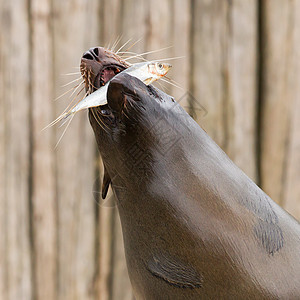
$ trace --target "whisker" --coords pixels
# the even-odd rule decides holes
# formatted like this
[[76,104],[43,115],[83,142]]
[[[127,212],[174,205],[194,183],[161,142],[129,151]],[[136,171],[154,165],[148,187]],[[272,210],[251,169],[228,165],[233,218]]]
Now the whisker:
[[146,52],[140,54],[136,54],[136,56],[132,56],[131,58],[133,58],[137,56],[143,56],[149,54],[158,52],[166,50],[171,48],[174,46],[170,46],[163,48],[159,49]]
[[163,85],[161,82],[157,81],[157,85],[158,83],[160,87],[165,93],[166,89],[168,92],[170,89]]
[[[59,126],[60,129],[65,123],[69,121],[69,119],[67,116],[61,120],[62,122]],[[74,115],[72,117],[76,114],[74,112]]]
[[72,100],[69,104],[65,109],[63,113],[64,113],[68,110],[67,114],[76,107],[76,105],[86,97],[87,93],[81,97],[72,107],[71,105],[76,99],[82,91],[84,88],[83,86],[82,88]]
[[108,133],[106,129],[105,129],[101,123],[102,123],[101,118],[100,119],[98,115],[98,118],[95,113],[96,113],[94,108],[91,108],[92,113],[95,119],[98,124],[104,131]]
[[73,72],[69,73],[61,74],[64,76],[78,75],[82,74],[79,72]]
[[143,37],[140,38],[128,48],[124,51],[128,51],[129,50],[139,42],[141,41]]
[[129,57],[123,60],[127,61],[125,60],[136,59],[134,58],[139,59],[143,61],[149,62],[150,61],[145,58],[141,56],[138,56],[138,55],[134,57]]
[[81,85],[83,83],[79,83],[81,84],[78,84],[73,87],[67,91],[65,92],[61,95],[54,99],[54,101],[56,101],[64,96],[72,90]]
[[70,107],[76,99],[80,94],[84,88],[83,86],[80,90],[68,105],[65,109],[64,112],[66,112],[69,108],[69,111],[73,109],[80,101],[84,99],[85,96],[84,96],[80,99],[70,108]]
[[154,60],[150,60],[154,62],[159,62],[169,60],[173,60],[178,59],[185,58],[185,56],[177,56],[179,57],[164,58]]
[[107,47],[104,48],[109,49],[112,47],[110,47],[112,40],[112,36],[111,36],[107,44]]
[[[69,97],[70,98],[73,96],[80,87],[83,83],[84,85],[84,81],[80,83],[81,84],[77,86],[75,90],[74,88],[74,90]],[[84,87],[80,90],[79,94],[81,92]],[[77,96],[79,95],[78,93]]]
[[121,50],[133,39],[131,38],[121,46],[115,53],[116,54],[118,54],[120,50]]
[[74,80],[73,80],[70,82],[62,86],[63,87],[65,87],[79,80],[83,80],[82,79],[81,75],[80,77]]
[[58,141],[55,146],[55,150],[57,148],[59,144],[67,130],[71,122],[74,117],[75,113],[70,119],[68,124],[67,125]]
[[[76,103],[68,110],[68,109],[72,103],[73,103],[76,98],[81,92],[84,88],[85,87],[83,87],[74,98],[71,102],[58,117],[45,127],[41,130],[43,131],[48,128],[53,126],[65,118],[67,118],[71,115],[70,111],[85,97],[86,97],[87,93]],[[74,114],[75,116],[75,113]]]
[[[101,116],[100,116],[98,111],[95,107],[95,112],[99,119],[99,120],[105,127],[109,129],[109,128],[101,118]],[[104,127],[103,128],[104,130]]]
[[111,49],[111,51],[114,51],[116,46],[117,46],[120,41],[122,38],[123,34],[121,35],[119,35],[116,40]]
[[161,81],[162,79],[162,81],[167,83],[175,87],[181,89],[179,90],[183,90],[183,88],[169,81],[164,79],[165,78],[160,78]]
[[166,79],[171,82],[177,85],[183,90],[183,89],[180,85],[179,83],[172,79],[166,76],[164,76],[164,79]]

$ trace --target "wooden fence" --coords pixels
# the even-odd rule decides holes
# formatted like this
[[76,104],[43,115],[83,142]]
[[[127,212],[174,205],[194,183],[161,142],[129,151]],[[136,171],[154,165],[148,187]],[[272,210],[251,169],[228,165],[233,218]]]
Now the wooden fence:
[[170,75],[183,89],[171,87],[168,92],[174,95],[237,164],[273,198],[297,218],[300,219],[300,22],[300,0],[151,0],[0,0],[0,220],[0,299],[133,299],[125,264],[121,231],[117,210],[111,200],[104,202],[99,198],[99,179],[102,175],[101,161],[97,153],[94,138],[85,113],[78,114],[56,150],[54,146],[62,132],[58,127],[40,131],[63,110],[69,100],[67,95],[62,100],[52,101],[69,88],[60,86],[77,77],[60,75],[77,71],[82,53],[92,46],[112,44],[121,34],[120,45],[130,38],[134,40],[143,39],[132,48],[139,53],[174,46],[147,57],[162,58],[186,56],[172,61],[174,67]]

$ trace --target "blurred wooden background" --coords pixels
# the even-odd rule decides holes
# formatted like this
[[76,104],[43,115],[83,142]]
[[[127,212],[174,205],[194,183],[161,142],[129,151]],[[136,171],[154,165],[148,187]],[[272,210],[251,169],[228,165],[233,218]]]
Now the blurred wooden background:
[[0,299],[133,299],[126,270],[120,226],[117,211],[112,200],[102,202],[98,193],[102,175],[101,162],[96,150],[94,138],[85,112],[78,113],[56,151],[54,147],[62,132],[58,127],[40,131],[64,109],[69,100],[68,95],[57,101],[52,100],[70,88],[61,86],[78,77],[63,76],[64,73],[77,72],[82,53],[90,47],[112,43],[121,35],[120,45],[130,38],[142,40],[131,49],[139,53],[169,46],[174,46],[148,58],[186,57],[171,62],[174,66],[170,75],[183,89],[171,87],[169,91],[199,122],[232,159],[274,199],[298,219],[300,218],[300,36],[300,0],[154,0],[150,1],[142,0],[0,0],[0,230]]

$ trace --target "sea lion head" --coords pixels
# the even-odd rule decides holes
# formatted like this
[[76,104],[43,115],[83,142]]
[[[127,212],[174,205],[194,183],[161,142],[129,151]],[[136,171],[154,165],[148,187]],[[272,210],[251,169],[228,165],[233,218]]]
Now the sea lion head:
[[184,115],[189,117],[173,98],[151,85],[148,86],[138,79],[122,72],[128,65],[114,53],[100,47],[88,50],[82,57],[81,68],[87,91],[93,91],[111,79],[108,87],[107,98],[108,105],[89,108],[89,117],[105,168],[106,175],[104,179],[101,196],[105,197],[110,181],[116,182],[116,178],[130,178],[130,180],[122,185],[129,183],[135,188],[140,184],[145,184],[151,177],[153,166],[158,154],[165,155],[168,150],[169,144],[178,139],[178,124],[183,124],[179,119]]
[[85,82],[85,87],[87,92],[90,93],[102,86],[114,76],[125,69],[130,65],[113,52],[105,48],[101,47],[93,47],[84,53],[81,59],[80,70],[82,75]]

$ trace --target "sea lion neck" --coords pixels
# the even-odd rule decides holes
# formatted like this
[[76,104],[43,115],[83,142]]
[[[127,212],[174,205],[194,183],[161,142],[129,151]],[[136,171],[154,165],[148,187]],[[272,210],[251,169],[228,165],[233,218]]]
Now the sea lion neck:
[[[155,164],[154,160],[159,159],[155,154],[157,151],[163,155],[166,155],[180,138],[180,132],[176,128],[181,121],[170,116],[180,108],[173,98],[167,95],[151,86],[147,87],[137,79],[122,73],[110,83],[107,96],[108,104],[114,115],[114,118],[109,120],[102,118],[103,125],[96,120],[91,112],[89,114],[92,127],[93,127],[100,152],[107,170],[111,177],[130,178],[128,185],[132,188],[138,188],[141,184],[145,185],[144,181],[140,182],[140,179],[145,178],[149,181],[151,180],[152,169]],[[179,113],[176,117],[180,117]]]
[[159,299],[164,293],[171,299],[217,299],[221,298],[244,299],[245,294],[250,299],[298,299],[300,294],[299,278],[300,228],[298,223],[279,207],[241,171],[186,112],[167,95],[151,87],[147,87],[138,80],[127,77],[121,73],[111,81],[107,96],[108,104],[114,116],[106,119],[102,117],[98,123],[90,111],[90,119],[104,164],[105,170],[102,193],[105,197],[110,182],[117,199],[117,205],[121,220],[128,270],[136,299]]

